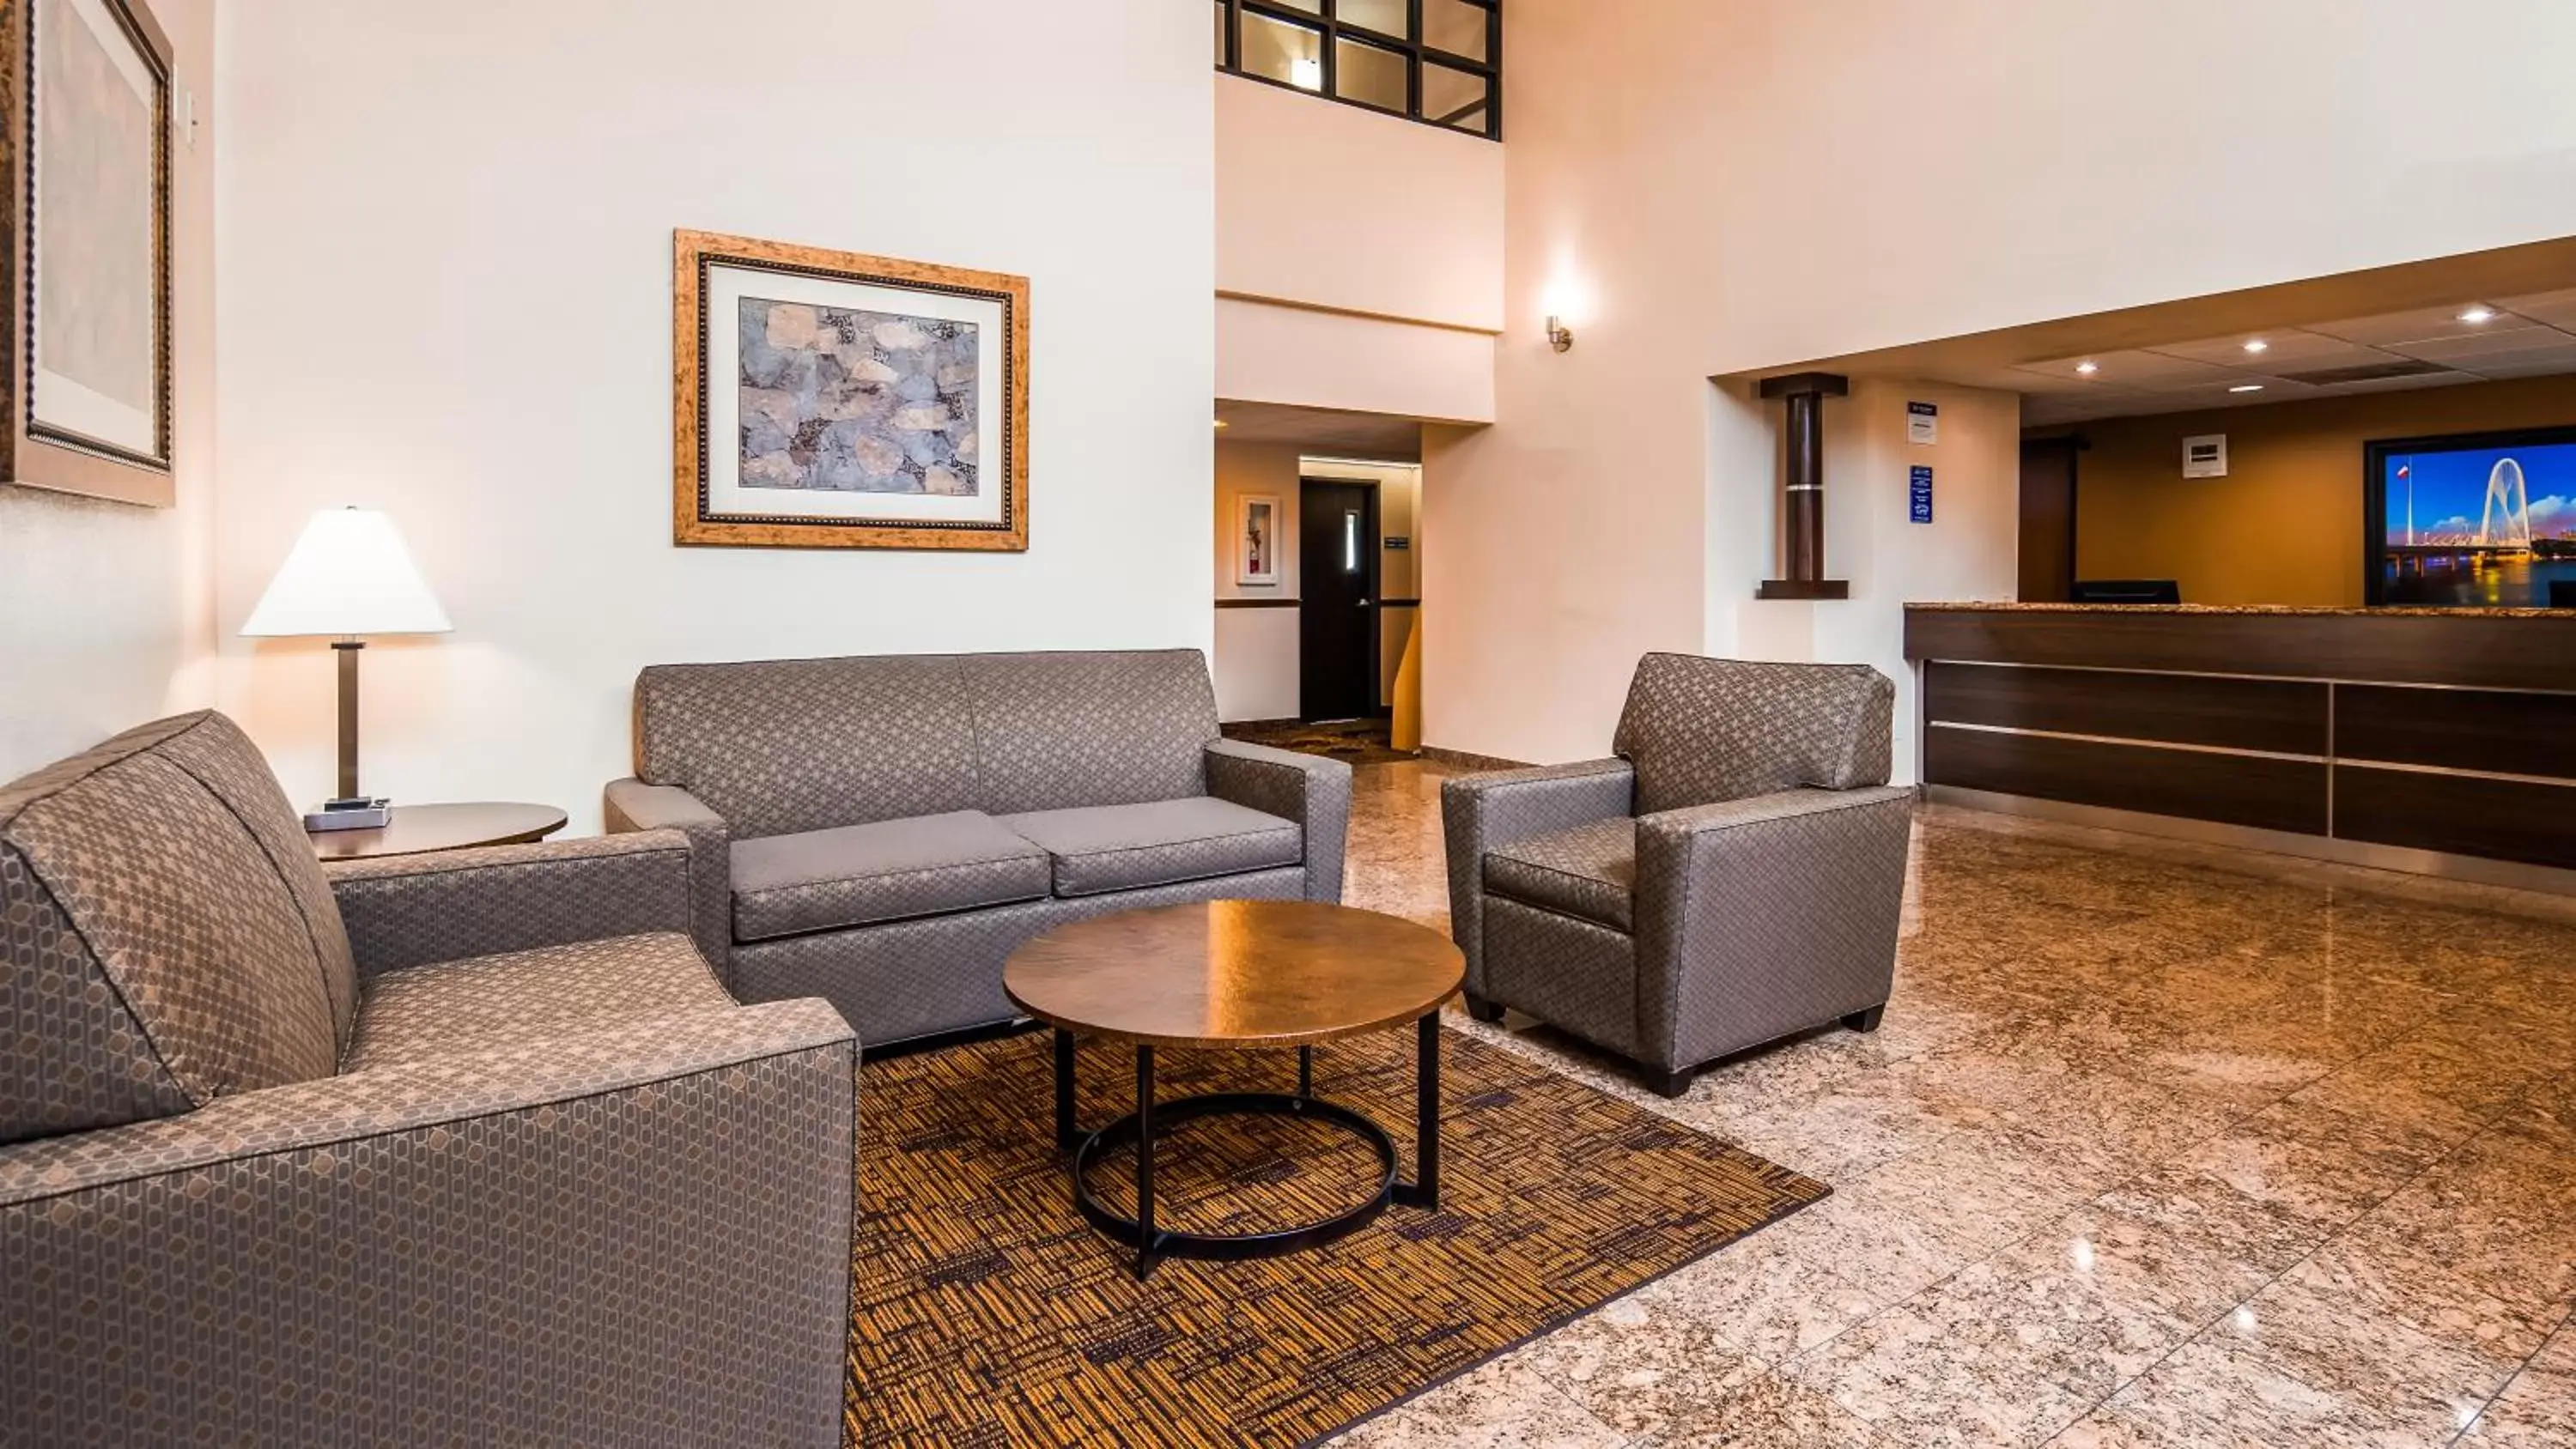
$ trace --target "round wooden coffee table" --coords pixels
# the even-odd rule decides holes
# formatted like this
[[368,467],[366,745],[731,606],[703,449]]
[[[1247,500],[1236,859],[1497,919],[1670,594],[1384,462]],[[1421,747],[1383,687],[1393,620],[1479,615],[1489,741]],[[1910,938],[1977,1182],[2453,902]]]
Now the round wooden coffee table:
[[551,806],[512,802],[404,804],[392,808],[388,825],[369,829],[308,832],[318,858],[325,861],[361,859],[538,841],[562,829],[567,823],[566,811]]
[[[1023,944],[1005,963],[1004,990],[1021,1009],[1054,1027],[1056,1126],[1059,1145],[1070,1152],[1074,1199],[1084,1217],[1113,1240],[1135,1247],[1140,1280],[1164,1257],[1235,1259],[1272,1255],[1325,1244],[1368,1223],[1391,1203],[1435,1209],[1438,1199],[1438,1010],[1463,986],[1464,957],[1441,933],[1399,918],[1335,905],[1300,901],[1213,901],[1115,914],[1067,924]],[[1190,1118],[1231,1113],[1273,1113],[1334,1124],[1372,1145],[1383,1169],[1376,1195],[1348,1210],[1298,1227],[1250,1234],[1205,1234],[1156,1228],[1152,1147],[1156,1130]],[[1399,1181],[1394,1141],[1362,1112],[1313,1094],[1313,1045],[1409,1024],[1418,1032],[1415,1181]],[[1152,1067],[1157,1046],[1255,1050],[1294,1046],[1300,1061],[1297,1093],[1225,1092],[1155,1102]],[[1078,1033],[1134,1046],[1138,1111],[1085,1135],[1075,1125],[1075,1043]],[[1101,1151],[1135,1142],[1137,1214],[1123,1217],[1094,1200],[1085,1181]]]

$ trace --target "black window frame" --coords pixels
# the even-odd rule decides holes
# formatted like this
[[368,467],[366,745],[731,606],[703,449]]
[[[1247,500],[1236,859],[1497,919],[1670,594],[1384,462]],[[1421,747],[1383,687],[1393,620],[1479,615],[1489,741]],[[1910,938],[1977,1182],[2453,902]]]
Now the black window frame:
[[[1459,135],[1499,142],[1503,141],[1502,0],[1457,0],[1486,14],[1486,58],[1481,61],[1426,45],[1422,40],[1424,0],[1405,0],[1408,35],[1399,37],[1339,19],[1343,0],[1318,0],[1320,15],[1281,0],[1210,0],[1224,19],[1224,54],[1215,68],[1249,81],[1358,108],[1374,114],[1399,117]],[[1296,26],[1322,36],[1320,89],[1313,90],[1242,69],[1242,22],[1247,13]],[[1338,93],[1338,42],[1346,34],[1352,41],[1401,55],[1406,63],[1407,89],[1406,105],[1401,112]],[[1436,64],[1484,78],[1488,126],[1481,131],[1456,125],[1453,119],[1475,113],[1472,106],[1445,119],[1423,115],[1424,64]]]

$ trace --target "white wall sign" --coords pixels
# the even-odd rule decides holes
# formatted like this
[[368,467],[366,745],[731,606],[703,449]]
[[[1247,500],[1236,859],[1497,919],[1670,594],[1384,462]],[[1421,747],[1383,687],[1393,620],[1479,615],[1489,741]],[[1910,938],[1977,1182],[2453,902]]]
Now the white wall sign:
[[1936,404],[1909,400],[1907,404],[1909,443],[1927,445],[1936,444],[1938,439],[1938,408]]
[[2182,476],[2186,478],[2218,478],[2228,476],[2226,435],[2221,434],[2186,437],[2183,441]]

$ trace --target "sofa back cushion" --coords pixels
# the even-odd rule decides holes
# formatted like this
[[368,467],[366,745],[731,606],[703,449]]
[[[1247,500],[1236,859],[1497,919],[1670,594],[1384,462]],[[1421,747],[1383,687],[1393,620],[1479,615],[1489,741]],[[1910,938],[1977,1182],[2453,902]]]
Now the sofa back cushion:
[[227,718],[207,711],[146,725],[0,789],[0,1142],[184,1113],[220,1095],[331,1075],[348,1038],[358,991],[347,938],[307,836],[255,748]]
[[1750,662],[1660,653],[1645,655],[1636,671],[1614,739],[1613,750],[1635,766],[1636,812],[1641,815],[1800,788],[1844,789],[1885,784],[1891,770],[1893,683],[1870,666]]
[[977,734],[978,787],[975,808],[997,815],[1175,799],[1205,794],[1204,747],[1220,736],[1207,662],[1196,650],[994,654],[961,656]]
[[1219,736],[1210,673],[1196,650],[898,656],[657,666],[643,670],[636,688],[637,775],[648,783],[684,788],[724,818],[735,838],[764,837],[968,810],[999,814],[1179,798],[1204,794],[1203,747]]
[[779,835],[973,808],[975,772],[974,733],[964,681],[955,656],[921,655],[656,666],[643,670],[636,689],[638,775],[648,783],[682,787],[723,817],[736,838]]

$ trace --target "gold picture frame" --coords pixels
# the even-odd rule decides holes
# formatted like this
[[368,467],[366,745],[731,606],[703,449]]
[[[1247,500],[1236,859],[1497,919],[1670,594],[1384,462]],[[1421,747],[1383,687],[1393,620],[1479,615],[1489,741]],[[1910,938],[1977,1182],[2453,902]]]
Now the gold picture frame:
[[173,48],[143,0],[0,0],[0,279],[0,347],[5,435],[0,435],[0,482],[157,507],[175,503],[171,216]]
[[1029,283],[1024,277],[698,231],[674,232],[674,541],[677,545],[1025,551],[1028,545],[1028,427]]

